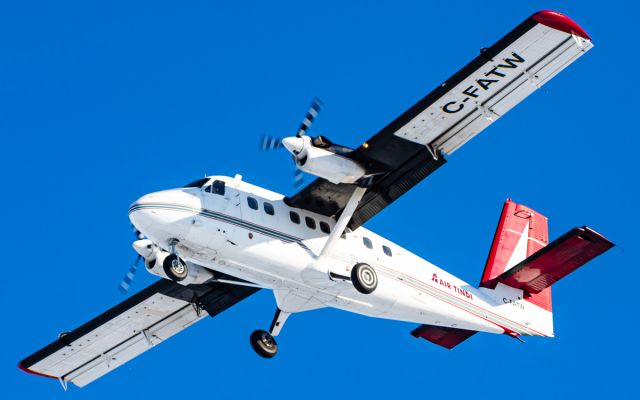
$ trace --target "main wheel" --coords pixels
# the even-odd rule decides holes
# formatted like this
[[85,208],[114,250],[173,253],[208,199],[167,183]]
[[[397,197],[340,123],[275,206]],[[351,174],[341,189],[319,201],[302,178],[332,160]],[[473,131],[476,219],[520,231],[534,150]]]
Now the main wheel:
[[376,289],[378,281],[376,272],[370,265],[363,263],[358,263],[352,268],[351,273],[351,280],[353,285],[358,292],[365,294],[370,294]]
[[163,268],[166,275],[171,279],[175,281],[181,281],[185,279],[188,275],[188,268],[185,262],[176,255],[172,254],[167,256],[163,262]]
[[267,358],[271,358],[275,356],[278,348],[275,340],[271,334],[263,330],[256,330],[251,334],[250,339],[250,343],[255,352],[262,357]]

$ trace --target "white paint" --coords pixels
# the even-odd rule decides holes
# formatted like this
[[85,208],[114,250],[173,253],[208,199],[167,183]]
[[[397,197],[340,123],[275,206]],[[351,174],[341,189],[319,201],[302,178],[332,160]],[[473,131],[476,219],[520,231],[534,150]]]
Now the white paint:
[[[189,188],[164,191],[142,197],[135,205],[147,207],[132,212],[130,216],[132,223],[160,248],[169,251],[168,243],[178,235],[183,237],[175,250],[181,257],[191,263],[249,281],[279,293],[294,293],[296,302],[286,309],[292,312],[308,303],[315,309],[320,305],[375,317],[503,334],[505,328],[523,335],[551,335],[535,324],[528,324],[528,311],[503,307],[502,298],[478,289],[365,228],[361,227],[338,240],[319,263],[317,257],[329,237],[318,229],[312,230],[305,225],[305,217],[313,218],[318,226],[321,220],[334,227],[335,220],[305,210],[290,208],[283,201],[283,196],[245,182],[239,182],[227,177],[215,176],[210,179],[229,182],[224,196],[207,192],[203,189]],[[358,262],[368,263],[376,270],[379,281],[377,289],[369,295],[358,293],[349,281],[334,281],[329,278],[329,271],[349,277],[351,268]],[[199,231],[226,232],[224,240],[211,241],[209,235],[193,235],[189,232],[195,229]],[[200,218],[201,225],[195,227],[191,222],[203,209],[217,218]],[[289,217],[289,211],[297,212],[301,218],[301,224],[292,223]],[[265,201],[274,206],[275,216],[267,215],[264,210]],[[253,210],[247,205],[249,196],[257,200],[259,209]],[[363,246],[363,236],[373,241],[373,250]],[[393,257],[383,254],[382,245],[390,246]],[[226,213],[235,207],[241,208],[234,216]],[[281,305],[287,297],[280,294],[277,298]],[[240,206],[234,206],[233,199],[241,198]],[[527,310],[537,307],[526,303]],[[224,218],[234,217],[233,224]],[[526,255],[526,234],[523,243]],[[438,282],[432,279],[435,274]]]

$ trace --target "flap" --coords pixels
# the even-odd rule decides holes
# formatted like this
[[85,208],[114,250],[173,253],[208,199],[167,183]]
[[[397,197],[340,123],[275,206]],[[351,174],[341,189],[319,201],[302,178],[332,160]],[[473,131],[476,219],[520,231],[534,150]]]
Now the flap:
[[613,247],[615,245],[603,236],[588,227],[573,229],[552,242],[517,265],[490,281],[484,286],[493,289],[500,283],[535,294],[550,286],[589,261]]

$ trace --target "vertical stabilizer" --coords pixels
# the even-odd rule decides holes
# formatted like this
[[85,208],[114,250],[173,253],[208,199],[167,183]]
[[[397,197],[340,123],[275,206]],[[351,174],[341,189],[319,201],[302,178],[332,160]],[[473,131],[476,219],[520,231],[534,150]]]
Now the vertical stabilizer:
[[[481,287],[489,287],[489,282],[544,247],[548,244],[548,222],[545,216],[526,206],[518,204],[509,199],[504,204],[502,212],[487,261],[485,267],[480,284]],[[536,294],[526,294],[524,299],[548,311],[552,311],[551,298],[551,289],[547,288]]]

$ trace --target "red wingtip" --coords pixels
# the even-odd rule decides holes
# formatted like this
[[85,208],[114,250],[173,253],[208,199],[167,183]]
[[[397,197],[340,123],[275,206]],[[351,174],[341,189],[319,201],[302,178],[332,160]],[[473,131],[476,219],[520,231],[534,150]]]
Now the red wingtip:
[[545,11],[540,11],[532,15],[532,18],[539,23],[561,31],[581,37],[588,40],[592,39],[578,24],[568,17],[558,12],[550,10],[543,10]]
[[33,371],[25,367],[20,363],[18,363],[17,367],[24,372],[30,374],[38,376],[50,378],[54,379],[58,379],[57,377]]

